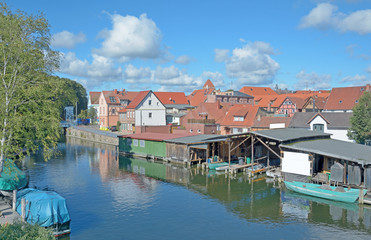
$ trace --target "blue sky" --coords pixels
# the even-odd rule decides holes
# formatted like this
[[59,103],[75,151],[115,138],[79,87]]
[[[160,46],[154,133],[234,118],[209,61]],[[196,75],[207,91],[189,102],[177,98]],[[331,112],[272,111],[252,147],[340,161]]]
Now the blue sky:
[[239,1],[235,0],[221,1],[195,1],[139,0],[133,1],[111,0],[102,1],[94,0],[55,1],[45,0],[13,0],[6,3],[13,9],[20,9],[28,13],[43,12],[51,25],[50,31],[53,36],[52,47],[62,53],[61,65],[57,75],[72,79],[81,83],[90,91],[97,91],[115,89],[140,90],[151,89],[157,91],[183,91],[188,93],[194,89],[201,88],[206,80],[210,78],[216,87],[225,90],[231,88],[238,90],[244,86],[277,86],[294,90],[301,89],[329,89],[333,87],[356,86],[371,83],[371,0],[309,1],[300,0],[294,1]]

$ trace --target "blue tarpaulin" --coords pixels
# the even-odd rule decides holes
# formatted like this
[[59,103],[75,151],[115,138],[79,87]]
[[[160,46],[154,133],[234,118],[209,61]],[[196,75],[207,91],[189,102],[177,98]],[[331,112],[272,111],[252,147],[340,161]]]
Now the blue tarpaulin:
[[36,224],[44,227],[48,227],[52,226],[56,224],[62,224],[70,221],[70,218],[65,199],[55,192],[51,191],[44,191],[32,188],[29,188],[18,191],[17,196],[17,211],[20,215],[22,214],[21,205],[21,199],[25,197],[26,203],[26,221],[31,224]]

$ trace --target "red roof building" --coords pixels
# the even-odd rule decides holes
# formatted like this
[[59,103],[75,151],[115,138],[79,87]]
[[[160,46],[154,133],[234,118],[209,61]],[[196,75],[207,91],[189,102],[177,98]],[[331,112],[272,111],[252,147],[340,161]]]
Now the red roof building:
[[212,94],[215,89],[215,88],[211,81],[209,80],[207,80],[203,87],[203,89],[195,90],[189,95],[187,97],[188,102],[189,100],[189,104],[195,107],[199,106],[202,103],[206,101],[207,97],[207,95]]
[[324,111],[331,112],[352,112],[352,110],[357,103],[358,103],[359,99],[363,94],[366,91],[370,92],[370,84],[365,85],[367,86],[349,87],[337,88],[333,88],[329,96],[326,104],[324,107]]
[[242,87],[239,91],[246,94],[253,96],[258,95],[277,95],[277,93],[273,90],[271,88],[265,87],[258,87],[244,86],[246,87]]
[[259,106],[245,105],[235,105],[231,107],[230,107],[224,118],[221,122],[220,126],[221,130],[221,134],[230,134],[246,132],[250,129],[254,122],[255,117],[256,117],[259,110]]

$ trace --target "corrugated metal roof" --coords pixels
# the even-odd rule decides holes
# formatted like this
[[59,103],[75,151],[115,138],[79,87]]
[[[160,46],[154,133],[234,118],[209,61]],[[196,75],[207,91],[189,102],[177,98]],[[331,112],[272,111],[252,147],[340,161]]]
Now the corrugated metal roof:
[[369,146],[332,139],[322,139],[318,140],[304,141],[286,145],[282,144],[279,146],[282,148],[314,153],[330,157],[352,161],[360,163],[371,164],[371,147]]
[[199,134],[201,135],[196,135],[185,137],[177,138],[173,139],[165,140],[165,142],[176,143],[185,144],[189,144],[205,142],[214,138],[215,139],[219,137],[223,137],[223,135],[215,135]]
[[310,139],[326,138],[330,138],[331,134],[301,129],[290,128],[287,128],[283,129],[272,129],[270,130],[254,131],[250,133],[263,137],[269,138],[278,141],[283,142],[312,138]]
[[153,133],[150,132],[146,133],[140,133],[125,135],[119,137],[126,138],[139,139],[143,140],[158,141],[163,141],[169,139],[178,138],[187,136],[191,135],[189,133],[185,134],[180,134],[162,133]]
[[208,146],[208,144],[192,144],[188,146],[190,147],[200,149],[205,149],[206,150]]

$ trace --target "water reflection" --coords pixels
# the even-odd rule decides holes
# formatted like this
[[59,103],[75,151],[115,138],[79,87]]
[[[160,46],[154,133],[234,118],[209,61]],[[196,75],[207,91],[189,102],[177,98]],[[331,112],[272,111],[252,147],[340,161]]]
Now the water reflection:
[[[303,234],[301,238],[305,239],[331,237],[341,232],[341,238],[351,237],[354,239],[363,238],[371,233],[371,209],[365,206],[360,207],[356,204],[346,204],[309,197],[285,190],[284,186],[258,175],[251,179],[242,173],[233,178],[214,171],[207,172],[196,168],[189,169],[182,166],[125,157],[117,153],[116,147],[74,139],[68,139],[67,143],[59,145],[60,155],[46,163],[34,156],[25,163],[33,185],[54,189],[67,199],[72,219],[72,239],[103,239],[109,236],[117,236],[110,239],[123,239],[119,237],[125,231],[125,239],[153,239],[152,233],[161,233],[164,239],[174,239],[163,231],[164,226],[177,234],[182,239],[189,239],[189,229],[199,237],[221,239],[231,236],[237,237],[241,234],[256,234],[256,238],[269,238],[298,239],[293,234]],[[106,231],[94,230],[98,227]]]

